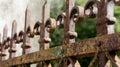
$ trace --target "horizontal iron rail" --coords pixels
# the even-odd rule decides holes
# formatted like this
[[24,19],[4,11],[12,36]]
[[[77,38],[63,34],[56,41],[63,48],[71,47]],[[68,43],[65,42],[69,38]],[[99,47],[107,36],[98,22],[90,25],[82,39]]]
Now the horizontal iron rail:
[[0,67],[14,66],[16,65],[27,64],[31,63],[29,64],[35,63],[41,61],[49,61],[63,58],[76,56],[79,57],[94,55],[97,51],[97,46],[101,47],[100,48],[100,51],[110,51],[114,50],[120,46],[120,33],[117,33],[115,34],[106,35],[102,36],[98,36],[94,38],[91,38],[86,40],[82,40],[82,41],[71,44],[68,44],[59,46],[45,50],[43,50],[36,52],[28,54],[23,55],[18,57],[12,58],[14,59],[9,59],[4,61],[0,61]]

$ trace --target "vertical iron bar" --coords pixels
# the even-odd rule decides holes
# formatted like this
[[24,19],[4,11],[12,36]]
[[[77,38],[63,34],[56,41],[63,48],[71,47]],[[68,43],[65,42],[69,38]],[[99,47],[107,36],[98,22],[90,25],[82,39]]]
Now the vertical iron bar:
[[49,33],[45,30],[45,24],[46,20],[50,17],[50,0],[45,0],[45,2],[43,6],[42,17],[42,22],[40,34],[40,42],[41,40],[40,46],[40,50],[43,50],[48,48],[49,46],[49,42],[48,44],[44,43],[44,39],[45,37],[49,37]]
[[4,43],[7,38],[7,36],[8,28],[6,24],[3,29],[3,38],[2,43],[3,41],[2,46],[2,60],[5,60],[6,59],[5,55],[6,57],[6,53],[5,44]]
[[[108,34],[107,27],[107,22],[103,21],[100,20],[103,19],[106,17],[107,13],[107,6],[108,2],[107,4],[108,0],[99,0],[101,1],[97,1],[98,12],[97,17],[97,22],[96,26],[97,30],[97,35],[99,36],[103,35]],[[99,53],[98,58],[99,56],[99,62],[98,66],[101,67],[105,67],[107,60],[107,59],[104,53],[102,52],[103,53]],[[102,49],[101,47],[100,49]]]
[[[49,43],[45,43],[44,40],[44,38],[48,38],[49,36],[49,34],[45,28],[45,23],[50,16],[50,0],[45,0],[45,1],[42,8],[42,23],[40,27],[40,42],[39,40],[40,44],[39,42],[40,46],[40,50],[44,50],[49,48]],[[40,66],[47,67],[48,67],[49,63],[44,62],[46,63],[40,62],[37,67],[42,67]]]
[[[27,29],[30,25],[30,11],[28,5],[25,12],[25,23],[24,30],[23,39],[23,43],[22,47],[23,51],[22,53],[23,55],[26,54],[30,53],[31,44],[30,43],[30,39],[27,35]],[[21,66],[23,67],[30,67],[30,64],[25,64],[23,65]]]
[[30,38],[27,36],[26,31],[28,27],[29,25],[30,27],[30,11],[28,7],[26,8],[25,17],[25,24],[24,29],[23,42],[23,48],[24,46],[23,50],[23,54],[27,54],[30,53],[30,48],[25,48],[25,46],[31,46],[30,43]]
[[16,21],[14,20],[12,24],[12,29],[11,38],[10,45],[9,54],[10,52],[9,58],[14,58],[15,57],[16,49],[16,45],[14,40],[13,39],[14,34],[16,33],[17,25]]
[[[75,2],[75,0],[66,0],[66,20],[65,18],[66,22],[64,24],[64,44],[73,43],[75,42],[75,38],[71,39],[67,38],[70,36],[68,36],[68,32],[75,32],[75,23],[71,20],[70,19],[70,12],[74,6]],[[69,66],[66,60],[66,63],[64,60],[64,67],[68,66],[69,67],[74,67],[75,65],[75,64],[70,62]],[[75,63],[75,60],[71,58],[73,63],[74,61]],[[67,37],[66,38],[66,36],[67,36]]]

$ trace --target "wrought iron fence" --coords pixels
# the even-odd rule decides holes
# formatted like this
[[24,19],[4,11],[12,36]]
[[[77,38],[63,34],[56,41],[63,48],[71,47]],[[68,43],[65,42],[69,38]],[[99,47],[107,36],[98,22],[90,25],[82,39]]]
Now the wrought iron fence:
[[[87,66],[90,67],[105,67],[108,60],[110,60],[113,67],[119,67],[119,59],[115,59],[116,53],[118,50],[119,52],[120,40],[120,33],[114,33],[114,28],[112,29],[113,31],[109,30],[109,26],[114,26],[116,19],[114,16],[114,6],[117,5],[119,6],[120,4],[120,0],[88,0],[88,1],[85,6],[86,7],[77,6],[73,5],[75,4],[75,0],[66,0],[66,12],[64,12],[58,15],[57,19],[51,18],[50,17],[50,6],[47,6],[50,4],[49,0],[46,0],[43,6],[42,16],[43,16],[41,21],[37,21],[33,28],[29,22],[30,20],[30,13],[28,8],[26,8],[25,17],[25,22],[24,31],[19,31],[21,32],[17,33],[16,30],[17,23],[14,21],[12,25],[12,33],[11,37],[7,37],[7,27],[5,26],[3,30],[3,40],[0,44],[0,67],[30,67],[30,64],[37,63],[37,67],[46,67],[50,66],[50,61],[56,60],[59,62],[57,66],[58,67],[77,67],[81,65],[79,64],[77,59],[82,57],[91,56],[91,55],[94,56],[89,65]],[[91,38],[77,42],[74,40],[77,38],[77,34],[80,34],[75,31],[75,24],[77,23],[81,23],[85,17],[90,18],[97,18],[96,24],[97,36],[93,38]],[[49,45],[52,40],[51,39],[48,35],[52,34],[57,27],[65,29],[64,30],[63,45],[51,48],[49,48]],[[37,35],[41,36],[40,37],[39,42],[40,46],[40,50],[38,52],[30,53],[29,54],[30,47],[31,49],[30,38],[32,38]],[[17,57],[15,56],[16,50],[16,44],[18,43],[22,43],[24,44],[20,47],[23,49],[22,54],[24,55]],[[9,50],[9,59],[7,60],[5,60],[6,54],[7,56],[6,51],[8,48]]]

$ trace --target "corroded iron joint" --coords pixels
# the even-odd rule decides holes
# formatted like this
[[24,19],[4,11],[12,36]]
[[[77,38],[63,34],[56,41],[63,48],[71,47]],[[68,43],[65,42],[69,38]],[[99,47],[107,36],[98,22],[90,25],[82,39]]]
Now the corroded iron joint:
[[95,18],[97,14],[97,8],[93,6],[95,4],[95,0],[89,0],[85,6],[84,11],[85,16],[89,18]]
[[55,31],[56,25],[56,20],[51,18],[47,19],[47,20],[45,24],[45,27],[46,29],[49,33],[53,33]]
[[32,26],[28,26],[26,33],[27,33],[28,37],[33,38],[34,36],[34,34]]
[[11,53],[15,53],[17,51],[15,47],[13,47],[8,51]]
[[84,17],[84,8],[79,6],[75,7],[73,7],[70,14],[70,19],[71,19],[75,22],[79,22],[83,21]]
[[27,49],[31,48],[31,47],[30,43],[27,43],[27,42],[21,46],[23,49]]
[[20,31],[18,36],[19,42],[23,42],[23,38],[24,32],[22,31]]
[[113,0],[115,4],[116,5],[120,6],[120,0]]
[[17,34],[16,32],[13,36],[13,38],[14,42],[18,44],[19,42],[20,44],[19,39]]
[[77,32],[69,31],[67,34],[67,36],[71,39],[77,38],[78,34],[77,36]]
[[5,47],[5,49],[8,49],[10,46],[10,42],[11,40],[9,36],[7,39],[7,41],[6,39],[3,43]]
[[106,20],[108,24],[108,25],[115,24],[116,20],[116,18],[111,16],[106,16]]
[[40,25],[41,25],[40,21],[37,21],[34,26],[34,27],[33,31],[35,35],[40,35]]
[[51,38],[47,37],[44,38],[44,43],[50,43],[51,42]]
[[56,20],[56,26],[60,28],[63,28],[64,26],[64,22],[66,18],[66,14],[64,13],[60,13],[62,14],[59,14]]
[[0,53],[0,57],[1,56],[3,57],[7,55],[5,51],[3,51]]
[[116,20],[116,18],[115,17],[107,16],[106,17],[100,18],[97,20],[96,25],[108,24],[109,25],[115,24]]

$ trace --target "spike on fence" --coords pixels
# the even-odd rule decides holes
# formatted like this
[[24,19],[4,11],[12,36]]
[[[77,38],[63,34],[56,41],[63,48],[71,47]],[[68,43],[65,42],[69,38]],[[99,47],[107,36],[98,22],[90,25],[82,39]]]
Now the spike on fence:
[[30,52],[31,45],[30,44],[30,39],[27,35],[27,29],[30,25],[30,11],[28,7],[26,8],[25,17],[25,23],[23,36],[23,45],[22,46],[23,50],[23,54],[26,54]]
[[[45,0],[45,1],[42,7],[43,11],[42,9],[42,22],[40,28],[41,29],[40,32],[40,37],[39,41],[40,47],[39,49],[41,50],[45,50],[49,48],[50,46],[51,38],[49,36],[50,33],[53,32],[53,28],[57,25],[53,22],[53,19],[51,20],[52,19],[48,20],[49,17],[50,19],[50,0]],[[42,62],[38,64],[38,66],[42,66],[40,65],[48,67],[50,65],[49,62],[50,61],[46,62]],[[54,21],[55,21],[55,20],[54,19]]]
[[[17,24],[15,20],[14,20],[12,24],[12,28],[11,37],[10,44],[9,55],[10,53],[9,58],[14,58],[15,57],[16,49],[15,39],[12,38],[14,38],[14,34],[16,34],[17,30]],[[17,36],[16,35],[16,37],[17,37]]]
[[[65,23],[64,23],[64,44],[67,44],[67,43],[75,43],[75,39],[77,37],[77,33],[75,32],[75,22],[77,22],[78,21],[78,17],[80,17],[80,14],[81,14],[82,17],[82,13],[80,13],[80,14],[76,15],[77,13],[74,14],[74,16],[73,16],[74,10],[71,9],[74,7],[75,0],[66,0],[66,18],[65,18]],[[67,58],[70,63],[68,64],[68,62],[64,61],[63,65],[64,65],[64,67],[68,66],[69,67],[69,66],[75,66],[76,63],[76,59],[75,59],[71,57],[71,58]],[[81,66],[78,64],[79,66]],[[81,10],[82,11],[82,10]],[[72,13],[71,12],[72,12]],[[78,13],[79,13],[79,12]],[[83,17],[82,18],[83,18]],[[74,18],[74,19],[73,18]],[[77,19],[76,18],[77,18]],[[80,18],[79,18],[80,19]],[[76,19],[76,20],[75,20]],[[74,61],[75,60],[75,61]]]
[[[42,24],[41,22],[37,22],[34,26],[34,29],[30,24],[30,12],[28,7],[26,8],[25,17],[25,24],[24,31],[20,31],[18,35],[16,32],[16,26],[15,21],[13,22],[11,38],[9,37],[7,37],[7,27],[4,28],[3,33],[3,40],[1,44],[0,45],[1,51],[0,55],[0,59],[3,60],[6,55],[5,56],[4,52],[9,46],[11,50],[13,46],[13,43],[18,43],[23,42],[22,49],[23,47],[23,56],[22,56],[4,61],[0,61],[0,67],[4,65],[4,66],[8,66],[17,65],[30,67],[30,64],[33,63],[38,63],[40,60],[40,63],[41,67],[44,66],[48,67],[48,66],[50,63],[50,61],[55,60],[57,59],[59,63],[58,65],[66,67],[67,66],[76,66],[76,64],[78,64],[80,67],[79,63],[77,63],[77,59],[78,56],[82,57],[83,55],[87,56],[88,55],[94,55],[95,56],[88,67],[91,67],[98,57],[99,65],[98,63],[96,64],[100,67],[104,67],[106,64],[106,58],[108,58],[112,63],[115,67],[119,66],[115,63],[115,62],[119,61],[114,58],[116,54],[115,51],[117,46],[118,48],[120,44],[120,34],[112,34],[111,33],[109,30],[110,27],[109,26],[113,25],[113,27],[116,20],[113,14],[114,11],[113,10],[114,5],[113,4],[118,5],[119,5],[119,0],[109,0],[111,1],[105,0],[89,0],[84,8],[78,6],[74,7],[74,0],[66,0],[66,13],[63,13],[58,16],[56,21],[52,18],[49,17],[50,11],[49,0],[46,0],[43,7],[43,13]],[[83,20],[84,17],[93,18],[97,17],[96,27],[97,29],[97,33],[98,37],[93,38],[86,40],[81,41],[79,42],[75,42],[75,38],[77,37],[77,33],[75,31],[75,23],[79,21]],[[51,35],[54,31],[56,27],[57,26],[63,28],[64,28],[64,39],[63,37],[64,42],[62,46],[60,46],[53,48],[49,48],[49,45],[52,40],[51,39],[49,36],[50,33]],[[39,39],[40,47],[40,51],[38,52],[27,54],[31,46],[30,43],[30,38],[33,38],[34,36],[35,35],[40,35],[40,41]],[[14,50],[10,51],[9,49],[10,54],[11,54],[17,51]],[[114,33],[114,28],[112,28],[112,33]],[[97,5],[95,8],[94,4],[98,4]],[[111,35],[107,35],[107,34],[111,34]],[[112,6],[110,6],[111,4],[112,3]],[[9,44],[10,41],[10,46]],[[70,63],[67,62],[69,61]]]
[[6,24],[3,29],[3,38],[1,48],[1,60],[5,60],[6,58],[6,48],[5,50],[7,36],[8,28]]

